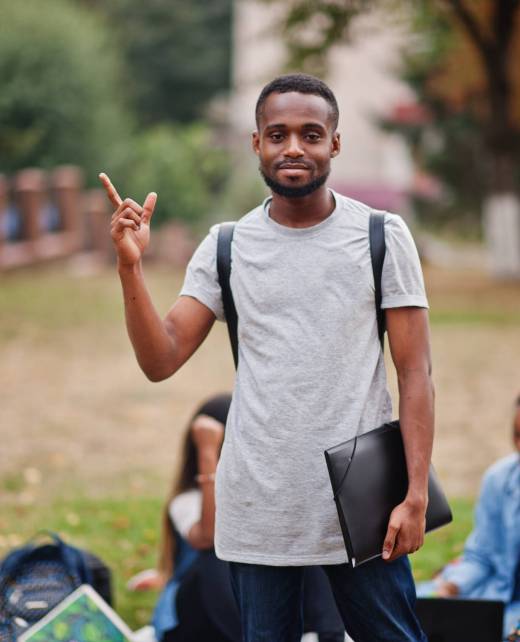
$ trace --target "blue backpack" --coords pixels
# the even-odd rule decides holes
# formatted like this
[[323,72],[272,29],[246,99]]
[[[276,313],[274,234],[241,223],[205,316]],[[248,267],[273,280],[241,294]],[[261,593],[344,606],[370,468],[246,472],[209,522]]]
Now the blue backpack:
[[75,589],[84,583],[92,584],[92,576],[84,552],[67,544],[57,535],[49,532],[52,543],[36,545],[33,540],[8,554],[0,564],[0,642],[14,642],[20,634],[43,617]]

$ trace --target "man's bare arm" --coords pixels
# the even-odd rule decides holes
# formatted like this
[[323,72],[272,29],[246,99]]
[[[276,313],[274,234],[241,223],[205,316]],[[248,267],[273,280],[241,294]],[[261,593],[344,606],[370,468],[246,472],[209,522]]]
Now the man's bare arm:
[[214,314],[204,305],[192,298],[182,297],[174,304],[164,321],[158,315],[145,284],[142,267],[142,257],[149,243],[150,233],[150,224],[157,198],[155,193],[148,194],[142,206],[129,198],[122,199],[106,174],[99,175],[108,197],[115,209],[111,221],[111,235],[117,255],[119,273],[123,290],[127,330],[139,364],[149,379],[159,381],[171,376],[192,355],[206,337],[215,320]]
[[434,390],[431,378],[431,360],[429,338],[428,314],[426,309],[408,307],[385,310],[389,342],[392,358],[397,372],[399,392],[399,415],[406,456],[409,484],[405,501],[392,511],[382,556],[390,561],[404,554],[413,552],[422,546],[424,539],[425,515],[428,499],[428,476],[433,442],[434,420]]
[[192,297],[180,297],[169,311],[165,319],[161,319],[154,306],[144,281],[141,265],[139,264],[132,269],[119,268],[124,297],[126,326],[138,362],[142,370],[151,381],[161,381],[175,373],[197,349],[207,336],[215,320],[215,316],[211,310]]

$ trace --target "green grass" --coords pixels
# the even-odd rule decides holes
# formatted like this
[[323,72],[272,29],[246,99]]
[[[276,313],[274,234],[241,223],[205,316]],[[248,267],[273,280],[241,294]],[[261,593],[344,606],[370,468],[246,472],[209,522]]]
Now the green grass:
[[419,581],[429,579],[445,564],[462,553],[464,542],[473,525],[473,503],[465,499],[452,499],[450,503],[454,518],[452,523],[434,532],[427,534],[424,546],[411,557],[415,579]]
[[125,586],[130,577],[141,570],[155,566],[159,534],[159,525],[162,500],[152,498],[112,499],[108,498],[99,500],[77,498],[73,501],[56,501],[48,505],[34,505],[25,507],[13,505],[3,507],[0,519],[0,556],[4,556],[12,547],[21,545],[41,529],[48,529],[58,533],[70,544],[87,549],[100,557],[112,570],[113,585],[116,611],[133,630],[149,623],[153,605],[157,597],[156,593],[141,593],[129,592]]
[[[20,545],[42,528],[56,531],[69,543],[89,550],[101,557],[112,570],[115,593],[115,609],[131,628],[136,629],[148,623],[157,593],[130,593],[125,587],[127,581],[133,574],[155,565],[159,531],[161,500],[154,498],[113,499],[107,498],[98,500],[77,498],[73,501],[55,501],[49,505],[34,505],[29,507],[7,506],[3,509],[0,519],[0,555],[5,555],[11,547]],[[471,529],[472,517],[472,506],[470,501],[457,499],[452,501],[455,521],[448,526],[427,536],[425,546],[412,557],[414,573],[417,580],[427,579],[444,564],[461,552],[464,540]]]

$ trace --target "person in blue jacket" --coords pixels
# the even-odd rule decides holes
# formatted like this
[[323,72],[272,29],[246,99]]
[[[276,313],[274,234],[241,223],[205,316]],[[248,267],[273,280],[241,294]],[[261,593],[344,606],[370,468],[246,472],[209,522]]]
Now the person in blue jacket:
[[447,565],[433,581],[418,584],[418,596],[429,596],[475,598],[504,601],[505,605],[504,635],[510,633],[520,618],[520,420],[520,395],[516,398],[513,425],[513,440],[516,452],[502,458],[494,463],[484,474],[479,498],[476,506],[474,528],[466,541],[463,556]]

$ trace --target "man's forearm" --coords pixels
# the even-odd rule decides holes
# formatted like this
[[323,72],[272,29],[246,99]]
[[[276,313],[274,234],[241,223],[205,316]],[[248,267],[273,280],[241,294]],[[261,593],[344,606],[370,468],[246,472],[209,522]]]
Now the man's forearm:
[[406,500],[421,507],[423,503],[425,509],[428,498],[428,476],[432,450],[434,427],[434,389],[430,374],[425,368],[415,370],[407,370],[398,374],[399,390],[399,414],[407,464],[409,484]]
[[144,281],[141,263],[131,266],[117,266],[122,285],[125,309],[125,315],[127,331],[135,352],[138,363],[148,378],[153,381],[159,381],[174,373],[175,353],[175,341],[168,333],[163,322],[154,306]]

